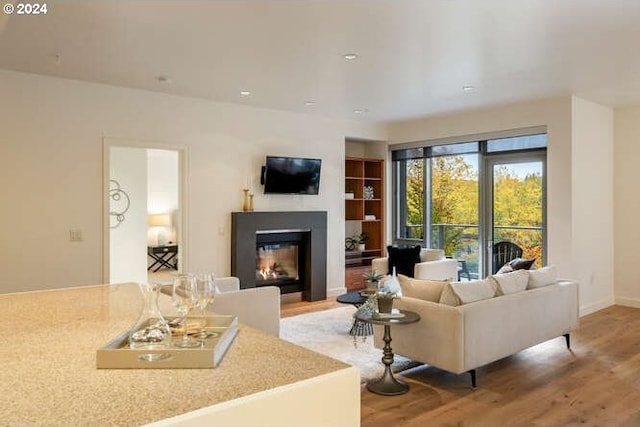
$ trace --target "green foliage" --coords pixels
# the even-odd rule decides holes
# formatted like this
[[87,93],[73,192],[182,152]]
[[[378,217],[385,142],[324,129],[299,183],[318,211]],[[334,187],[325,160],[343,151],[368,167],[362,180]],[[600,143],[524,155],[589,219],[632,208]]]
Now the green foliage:
[[[478,224],[478,183],[477,172],[469,161],[468,156],[451,156],[439,157],[432,159],[432,170],[431,174],[432,180],[432,224]],[[438,246],[443,248],[446,254],[452,254],[456,251],[462,249],[463,244],[461,238],[465,229],[459,227],[447,227],[442,230],[438,230]]]
[[[422,159],[407,160],[406,186],[407,184],[407,223],[411,225],[418,225],[422,226],[424,215],[424,189],[423,185],[424,177],[424,163]],[[413,238],[424,238],[422,231],[415,235],[407,236]],[[414,230],[421,230],[421,228],[417,228]]]
[[[469,251],[470,243],[474,241],[477,246],[479,193],[478,186],[478,172],[474,166],[474,155],[456,155],[431,158],[431,223],[434,224],[432,231],[434,246],[443,248],[448,255]],[[499,227],[542,227],[542,177],[540,173],[535,173],[522,177],[513,174],[507,166],[501,166],[495,171],[494,188],[494,224]],[[423,225],[425,197],[423,190],[423,182],[425,175],[423,160],[419,159],[406,161],[406,186],[407,225]],[[523,248],[525,258],[536,258],[540,264],[542,256],[542,232],[537,230],[510,228],[497,228],[495,241],[508,240]],[[423,238],[422,232],[406,237]],[[467,227],[445,226],[449,224],[467,225]]]
[[367,281],[372,283],[377,282],[383,278],[385,278],[383,274],[376,273],[374,270],[371,271],[363,274],[363,276]]
[[364,232],[360,233],[362,234],[357,234],[351,237],[357,243],[361,244],[365,244],[368,239],[368,234]]

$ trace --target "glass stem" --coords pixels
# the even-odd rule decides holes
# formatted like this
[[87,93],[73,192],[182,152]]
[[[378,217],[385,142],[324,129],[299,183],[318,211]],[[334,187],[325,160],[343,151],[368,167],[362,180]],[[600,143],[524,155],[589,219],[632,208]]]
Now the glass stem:
[[200,309],[203,323],[202,328],[200,333],[200,337],[203,339],[207,338],[206,325],[206,321],[204,317],[205,315],[206,306],[201,306]]
[[188,311],[184,314],[182,322],[184,329],[182,343],[183,341],[183,346],[187,346],[189,342],[188,337],[187,321],[188,315]]

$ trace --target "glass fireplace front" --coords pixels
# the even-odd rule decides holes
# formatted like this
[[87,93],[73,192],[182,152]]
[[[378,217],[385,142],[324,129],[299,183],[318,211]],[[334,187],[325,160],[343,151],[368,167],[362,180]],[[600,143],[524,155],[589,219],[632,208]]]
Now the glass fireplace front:
[[263,232],[257,235],[256,244],[255,286],[279,286],[282,293],[298,292],[303,290],[305,277],[305,270],[308,239],[308,232],[267,233]]

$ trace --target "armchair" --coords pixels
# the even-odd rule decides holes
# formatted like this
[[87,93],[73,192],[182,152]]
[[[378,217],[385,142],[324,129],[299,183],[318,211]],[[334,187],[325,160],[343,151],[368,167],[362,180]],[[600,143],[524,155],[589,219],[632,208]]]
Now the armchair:
[[224,277],[213,279],[221,292],[216,296],[212,304],[208,307],[209,311],[219,314],[229,314],[236,315],[240,323],[259,329],[278,338],[280,327],[280,289],[275,286],[268,286],[245,289],[240,289],[240,280],[236,277]]
[[[239,322],[278,337],[280,328],[280,288],[273,286],[268,286],[245,289],[240,289],[240,280],[236,277],[222,277],[213,279],[220,292],[215,297],[213,303],[207,307],[207,311],[219,314],[236,315]],[[159,299],[159,304],[163,314],[173,311],[170,298]],[[161,293],[171,297],[172,291],[171,285],[161,286]]]
[[[447,280],[456,280],[457,276],[458,263],[456,259],[449,259],[445,257],[443,250],[437,249],[423,248],[420,252],[420,262],[415,264],[414,271],[414,277],[418,279]],[[373,271],[379,274],[388,274],[389,269],[388,264],[388,257],[376,258],[372,260],[372,267]]]

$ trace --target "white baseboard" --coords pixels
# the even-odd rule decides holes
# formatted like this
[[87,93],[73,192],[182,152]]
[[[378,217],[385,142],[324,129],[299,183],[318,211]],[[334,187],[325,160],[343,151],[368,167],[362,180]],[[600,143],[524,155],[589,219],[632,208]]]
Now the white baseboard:
[[638,298],[637,298],[616,297],[615,300],[615,304],[618,305],[631,307],[636,308],[640,308],[640,299]]
[[579,312],[579,316],[582,317],[587,315],[614,305],[616,302],[613,297],[609,297],[588,305],[580,307]]
[[336,288],[332,288],[327,290],[327,296],[338,296],[347,292],[347,291],[346,287],[338,287]]

